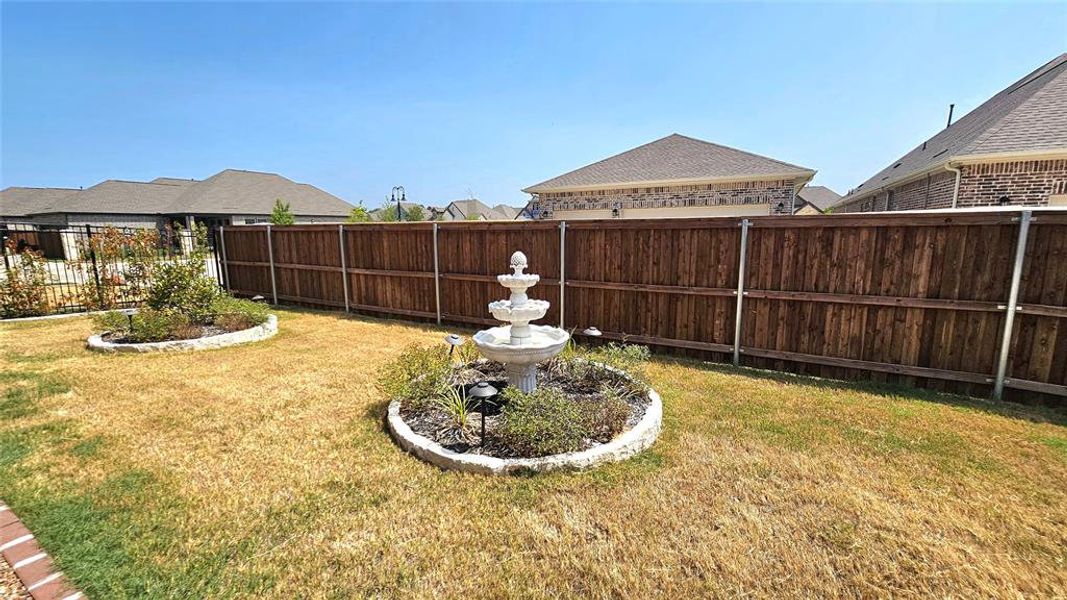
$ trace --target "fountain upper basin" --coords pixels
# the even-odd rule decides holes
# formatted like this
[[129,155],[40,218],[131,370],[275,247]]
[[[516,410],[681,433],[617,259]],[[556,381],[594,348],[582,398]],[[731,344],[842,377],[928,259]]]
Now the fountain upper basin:
[[570,334],[564,330],[548,326],[530,325],[530,337],[524,338],[521,345],[511,344],[511,333],[509,325],[478,331],[472,338],[480,353],[487,358],[494,361],[519,365],[534,364],[548,359],[560,353],[570,338]]
[[528,322],[540,319],[545,315],[550,305],[549,302],[542,300],[527,300],[520,305],[516,306],[509,300],[500,300],[492,302],[488,305],[490,311],[497,320],[508,322]]

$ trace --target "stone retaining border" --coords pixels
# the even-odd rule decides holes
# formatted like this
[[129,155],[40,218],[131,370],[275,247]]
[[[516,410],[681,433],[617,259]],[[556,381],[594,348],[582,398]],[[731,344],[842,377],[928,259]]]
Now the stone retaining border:
[[137,353],[206,350],[265,340],[277,334],[277,316],[269,315],[265,323],[248,329],[195,339],[140,343],[116,343],[104,341],[100,335],[94,335],[88,338],[87,345],[88,350],[102,352],[120,352]]
[[56,570],[50,557],[41,549],[33,535],[10,509],[0,502],[0,552],[22,582],[34,600],[75,600],[85,598],[82,593],[74,589],[62,573]]
[[609,442],[582,451],[535,458],[507,459],[481,455],[458,453],[447,449],[431,439],[416,433],[406,424],[400,415],[400,402],[395,400],[389,404],[387,423],[391,435],[403,449],[434,465],[446,469],[490,475],[502,475],[559,470],[583,470],[600,464],[625,460],[650,447],[657,438],[662,426],[662,403],[657,391],[649,389],[650,402],[641,420],[633,427]]
[[0,319],[0,323],[13,323],[32,322],[56,320],[77,317],[90,316],[111,311],[90,311],[86,312],[77,312],[63,313],[39,316]]

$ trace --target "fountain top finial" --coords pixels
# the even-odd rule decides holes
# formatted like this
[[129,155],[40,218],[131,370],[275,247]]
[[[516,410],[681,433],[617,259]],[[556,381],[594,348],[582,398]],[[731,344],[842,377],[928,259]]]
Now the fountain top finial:
[[515,275],[522,275],[524,269],[528,267],[528,263],[526,255],[520,251],[515,251],[510,258],[510,266],[513,270]]

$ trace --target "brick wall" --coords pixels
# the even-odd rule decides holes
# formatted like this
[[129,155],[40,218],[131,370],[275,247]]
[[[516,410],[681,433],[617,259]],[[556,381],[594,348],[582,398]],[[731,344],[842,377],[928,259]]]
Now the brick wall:
[[1011,205],[1040,206],[1047,205],[1049,195],[1067,193],[1067,160],[1044,160],[974,165],[964,166],[960,186],[958,206],[987,206],[998,205],[1002,197],[1007,197]]
[[[1000,199],[1006,197],[1009,205],[1040,206],[1048,205],[1048,196],[1067,193],[1067,160],[1044,160],[968,165],[962,165],[957,207],[963,207],[1000,205]],[[947,208],[951,207],[955,173],[947,171],[934,173],[915,181],[909,182],[838,207],[834,212],[864,212],[894,210],[913,210]]]
[[[594,210],[697,207],[716,206],[733,206],[751,204],[769,204],[773,213],[788,213],[793,198],[795,181],[791,180],[759,181],[681,186],[542,193],[535,196],[534,206],[541,210],[543,218],[551,218],[554,210]],[[776,208],[780,203],[783,207],[782,212]]]

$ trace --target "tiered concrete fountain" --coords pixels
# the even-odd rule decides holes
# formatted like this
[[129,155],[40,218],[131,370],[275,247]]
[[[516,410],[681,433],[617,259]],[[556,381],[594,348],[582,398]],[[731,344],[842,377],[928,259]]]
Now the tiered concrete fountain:
[[514,273],[498,275],[497,279],[500,284],[511,291],[510,299],[491,302],[488,306],[494,317],[508,325],[479,331],[473,336],[473,340],[480,353],[487,358],[505,365],[509,384],[526,393],[536,390],[536,365],[560,353],[570,338],[570,334],[560,328],[538,325],[530,325],[530,322],[543,318],[550,306],[549,301],[529,299],[526,291],[538,283],[540,275],[523,273],[528,266],[527,258],[520,250],[511,255],[510,264]]

